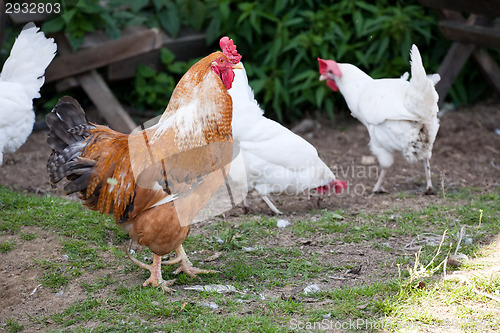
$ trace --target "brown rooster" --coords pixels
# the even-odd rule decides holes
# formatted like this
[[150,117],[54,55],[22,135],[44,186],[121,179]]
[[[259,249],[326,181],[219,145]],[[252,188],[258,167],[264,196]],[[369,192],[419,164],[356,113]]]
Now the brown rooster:
[[214,52],[191,67],[177,84],[170,101],[158,124],[146,129],[129,135],[116,132],[107,127],[87,122],[84,111],[76,100],[70,97],[62,97],[46,119],[50,132],[47,142],[53,150],[49,158],[47,166],[51,183],[55,185],[65,177],[70,182],[64,187],[66,194],[79,192],[84,205],[103,214],[112,214],[117,223],[129,233],[130,237],[153,251],[153,263],[149,266],[129,256],[139,266],[150,270],[151,275],[142,285],[161,286],[164,290],[168,290],[169,281],[163,281],[161,273],[161,256],[175,250],[177,257],[162,264],[181,263],[175,274],[182,271],[191,276],[201,273],[215,272],[193,267],[181,245],[190,232],[190,223],[224,181],[232,158],[232,101],[227,91],[231,87],[234,76],[233,68],[242,68],[232,63],[231,58],[220,52]]

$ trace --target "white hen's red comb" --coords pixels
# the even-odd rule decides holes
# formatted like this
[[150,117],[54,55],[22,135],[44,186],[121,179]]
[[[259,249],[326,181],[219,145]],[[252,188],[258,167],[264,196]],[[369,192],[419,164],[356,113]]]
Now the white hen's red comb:
[[237,51],[236,47],[233,42],[234,41],[230,40],[227,36],[225,36],[220,39],[220,46],[224,55],[226,55],[231,62],[235,64],[236,64],[240,61],[242,57]]

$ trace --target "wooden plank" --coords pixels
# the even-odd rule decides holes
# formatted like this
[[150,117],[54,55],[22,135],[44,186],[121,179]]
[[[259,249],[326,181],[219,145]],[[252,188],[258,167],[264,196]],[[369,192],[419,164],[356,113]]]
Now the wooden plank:
[[420,4],[426,7],[437,9],[448,9],[457,11],[462,12],[479,14],[487,16],[500,16],[500,0],[473,0],[475,1],[467,0],[419,0]]
[[464,43],[471,43],[493,48],[500,48],[500,29],[496,29],[492,27],[487,27],[475,25],[469,25],[458,22],[446,20],[447,21],[440,21],[438,25],[442,33],[447,39]]
[[156,29],[149,29],[139,33],[121,37],[121,38],[103,43],[95,47],[85,49],[72,53],[67,53],[61,56],[55,58],[45,73],[46,82],[50,82],[86,72],[109,64],[145,53],[152,50],[159,49],[161,45],[160,31]]
[[448,51],[438,70],[441,77],[441,79],[436,85],[436,90],[439,96],[439,105],[442,105],[455,79],[476,47],[474,44],[464,44],[456,42],[451,45]]
[[[78,75],[74,78],[82,87],[104,118],[109,126],[114,129],[123,133],[129,133],[137,127],[134,122],[127,112],[123,108],[111,91],[104,80],[96,70],[93,70],[88,73]],[[71,47],[66,37],[62,34],[57,34],[55,37],[58,44],[58,50],[59,54],[65,55],[71,53]],[[73,79],[69,79],[66,84],[76,84]]]
[[58,93],[60,93],[64,91],[66,91],[73,88],[79,87],[80,85],[79,81],[74,77],[69,77],[56,82],[55,84],[55,88]]
[[474,58],[478,64],[483,74],[488,81],[488,82],[495,90],[500,95],[500,68],[493,57],[488,54],[484,49],[477,49],[473,54]]
[[24,25],[27,23],[31,22],[38,23],[43,22],[47,20],[51,17],[51,14],[45,13],[39,12],[41,13],[24,13],[20,12],[22,13],[11,13],[7,14],[11,22],[15,25]]
[[[187,60],[207,55],[208,51],[205,42],[205,34],[195,33],[173,39],[162,33],[162,47],[165,47],[172,51],[178,61],[187,61]],[[111,64],[108,67],[108,71],[107,76],[108,80],[120,80],[135,77],[136,73],[136,69],[139,64],[144,64],[157,70],[163,67],[160,57],[160,50],[156,50],[145,54],[132,58]]]
[[92,70],[89,72],[78,76],[77,79],[82,87],[106,121],[112,128],[120,132],[127,134],[137,127],[126,111],[124,110],[119,102],[113,94],[102,77],[98,74],[96,70]]

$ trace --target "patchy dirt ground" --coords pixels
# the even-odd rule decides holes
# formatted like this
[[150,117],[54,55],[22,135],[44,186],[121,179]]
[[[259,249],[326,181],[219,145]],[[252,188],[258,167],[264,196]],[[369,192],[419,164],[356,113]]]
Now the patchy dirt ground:
[[[316,146],[322,158],[334,171],[339,179],[349,181],[349,191],[343,195],[318,198],[276,196],[272,198],[276,206],[285,213],[285,218],[294,221],[306,216],[310,218],[309,211],[319,208],[333,210],[340,208],[354,215],[359,211],[377,211],[400,207],[418,208],[442,200],[437,196],[424,196],[425,179],[422,164],[409,165],[399,156],[386,179],[385,188],[393,194],[369,196],[378,175],[378,167],[375,159],[371,158],[368,146],[369,137],[365,128],[353,119],[333,128],[326,124],[305,136]],[[442,116],[440,130],[435,144],[431,167],[436,191],[445,193],[461,187],[478,187],[486,192],[497,191],[500,184],[500,107],[499,101],[480,104],[466,109],[448,112]],[[0,282],[0,293],[7,296],[0,300],[0,312],[18,315],[28,321],[25,314],[29,312],[33,316],[54,313],[74,302],[86,298],[85,293],[77,288],[65,292],[66,297],[57,297],[48,289],[39,290],[32,295],[41,273],[31,259],[39,257],[55,260],[64,260],[60,254],[61,245],[56,234],[37,229],[38,238],[30,242],[23,242],[16,250],[1,255]],[[0,167],[0,183],[17,191],[40,194],[61,195],[60,190],[53,190],[48,182],[45,166],[50,150],[46,144],[46,132],[35,132],[17,153],[4,155],[4,165]],[[387,261],[386,269],[391,266],[391,251],[378,250],[360,243],[354,248],[344,245],[325,247],[314,246],[316,240],[329,236],[319,233],[315,239],[289,239],[285,233],[274,240],[279,244],[294,243],[318,253],[335,253],[335,260],[341,265],[347,262],[356,262],[368,266],[375,256],[378,262]],[[382,269],[371,274],[361,275],[355,279],[347,278],[345,273],[330,280],[328,287],[335,288],[375,281],[385,276],[386,271]],[[250,214],[272,215],[263,201],[255,196],[249,196]],[[242,209],[234,209],[226,214],[227,220],[237,223],[242,219]],[[389,239],[394,250],[403,248],[411,239]],[[142,276],[130,273],[129,280],[130,285],[141,283]],[[193,225],[192,234],[204,233],[200,225]],[[77,279],[87,279],[95,281],[97,277],[84,274]],[[199,253],[193,259],[202,262],[207,255]],[[404,197],[393,193],[417,194]],[[113,278],[120,278],[119,273],[113,272]]]
[[[440,119],[440,128],[434,147],[431,163],[433,182],[436,191],[445,191],[463,187],[479,187],[487,191],[494,189],[500,184],[500,121],[500,103],[496,102],[487,102],[464,109],[446,112]],[[392,197],[381,195],[366,199],[376,181],[379,169],[376,159],[372,157],[368,147],[369,137],[365,127],[353,118],[331,127],[328,121],[323,121],[324,125],[304,135],[317,148],[320,156],[331,168],[339,179],[349,181],[349,190],[340,196],[333,196],[317,200],[309,200],[305,197],[276,196],[272,198],[277,207],[287,214],[301,214],[316,208],[366,208],[366,202],[383,203]],[[62,194],[60,190],[51,189],[46,172],[46,162],[51,150],[46,144],[46,132],[34,132],[16,154],[4,154],[4,163],[0,168],[0,183],[18,191],[41,194],[49,193]],[[388,173],[383,186],[391,193],[404,191],[409,193],[422,194],[425,186],[425,177],[422,163],[409,164],[400,156],[396,156],[396,161]],[[260,214],[271,214],[268,208],[259,198],[250,196],[251,213]],[[432,201],[432,197],[423,197],[423,202]]]

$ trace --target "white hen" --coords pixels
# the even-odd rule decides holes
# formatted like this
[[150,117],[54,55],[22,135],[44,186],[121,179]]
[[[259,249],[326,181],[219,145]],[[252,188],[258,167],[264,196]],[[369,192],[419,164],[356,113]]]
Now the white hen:
[[40,97],[39,91],[44,82],[44,72],[54,57],[57,47],[52,38],[47,39],[43,32],[38,32],[39,28],[32,23],[28,23],[15,41],[9,57],[4,64],[0,77],[0,166],[3,161],[3,154],[14,152],[23,144],[31,133],[35,118],[32,99]]
[[[253,91],[249,85],[245,69],[234,71],[235,75],[232,88],[228,91],[233,101],[233,115],[232,126],[234,143],[238,146],[243,157],[247,182],[249,191],[255,190],[262,198],[274,213],[281,214],[268,197],[269,194],[285,194],[294,195],[312,189],[321,194],[334,189],[337,193],[346,187],[346,182],[336,181],[335,175],[319,157],[316,149],[309,143],[280,124],[263,116],[264,112],[254,98]],[[236,173],[242,170],[237,168],[231,168],[229,175],[232,179],[245,179],[245,177],[238,177]]]
[[439,127],[437,115],[438,111],[438,95],[433,85],[439,81],[439,75],[435,74],[427,77],[418,48],[413,44],[410,54],[411,60],[411,80],[407,82],[407,74],[400,78],[388,79],[373,79],[353,65],[318,58],[320,71],[320,80],[326,79],[329,87],[335,91],[340,90],[353,116],[362,122],[369,132],[370,138],[370,149],[376,156],[382,169],[372,192],[385,192],[382,184],[388,168],[393,164],[393,154],[400,151],[408,162],[423,160],[424,164],[426,180],[426,194],[432,194],[433,190],[431,178],[430,161],[433,146]]

